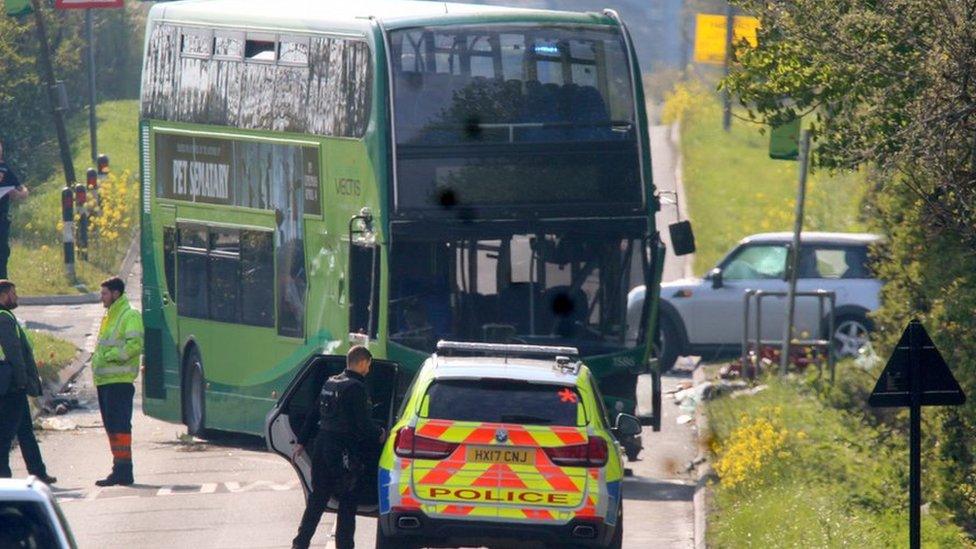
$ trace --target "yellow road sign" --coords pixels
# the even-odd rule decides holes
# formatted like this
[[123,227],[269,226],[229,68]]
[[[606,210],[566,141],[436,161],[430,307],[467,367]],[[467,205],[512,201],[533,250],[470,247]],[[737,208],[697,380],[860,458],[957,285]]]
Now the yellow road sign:
[[[723,65],[725,56],[726,26],[726,15],[696,14],[696,27],[694,57],[695,62],[701,63]],[[757,44],[757,30],[759,26],[758,18],[747,16],[734,16],[733,25],[733,41],[738,41],[745,38],[754,48]]]

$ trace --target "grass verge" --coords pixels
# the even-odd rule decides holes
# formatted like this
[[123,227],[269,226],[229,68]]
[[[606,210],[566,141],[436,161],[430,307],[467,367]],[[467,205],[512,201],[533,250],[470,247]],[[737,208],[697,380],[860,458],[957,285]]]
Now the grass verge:
[[[33,181],[28,173],[21,176],[32,193],[25,202],[15,204],[11,211],[12,225],[11,257],[8,271],[10,278],[16,282],[21,295],[71,294],[96,288],[99,282],[116,271],[125,253],[136,218],[138,195],[136,177],[122,177],[126,174],[138,174],[138,100],[104,101],[97,107],[99,150],[109,155],[114,178],[105,194],[114,207],[112,224],[125,230],[104,231],[109,237],[92,234],[90,240],[91,262],[76,260],[77,282],[68,281],[63,262],[61,236],[61,191],[64,186],[63,172],[59,169],[45,181]],[[76,175],[78,181],[84,183],[86,170],[91,164],[87,125],[87,112],[81,111],[68,120]]]
[[[713,267],[738,240],[753,233],[792,230],[797,186],[797,162],[770,159],[768,155],[768,135],[759,134],[760,126],[734,118],[730,133],[721,129],[721,107],[713,93],[693,84],[679,84],[666,100],[665,116],[682,121],[683,176],[689,211],[695,226],[697,248],[694,269],[698,275]],[[813,172],[808,180],[804,230],[855,231],[863,228],[859,220],[859,208],[866,185],[862,174]]]
[[41,378],[46,382],[56,381],[61,370],[70,364],[77,354],[78,350],[72,343],[41,331],[29,330],[35,358]]
[[[715,486],[715,504],[709,519],[709,547],[905,547],[908,536],[907,489],[908,454],[906,440],[866,424],[859,416],[828,406],[805,387],[794,382],[771,379],[767,389],[753,396],[718,399],[707,404],[715,469],[721,479]],[[969,542],[944,510],[932,505],[923,516],[922,539],[926,547],[967,547]]]

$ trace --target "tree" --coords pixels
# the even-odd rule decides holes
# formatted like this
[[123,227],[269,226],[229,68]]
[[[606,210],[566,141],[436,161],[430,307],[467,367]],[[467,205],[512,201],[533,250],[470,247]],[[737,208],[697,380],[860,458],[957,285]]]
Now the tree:
[[[0,140],[4,141],[5,156],[26,179],[28,184],[48,179],[57,164],[54,149],[45,145],[53,141],[54,132],[47,97],[38,73],[36,59],[38,46],[31,15],[12,18],[0,14],[0,123]],[[99,98],[137,97],[146,6],[131,4],[124,9],[100,10],[96,17],[96,63],[99,67]],[[45,11],[55,75],[65,83],[71,111],[81,109],[87,106],[86,47],[82,10],[56,11],[50,8]]]
[[876,183],[865,204],[866,220],[887,236],[886,252],[879,258],[879,274],[886,282],[882,308],[875,318],[882,331],[881,341],[890,345],[910,318],[920,316],[950,356],[950,364],[971,399],[965,407],[939,410],[937,487],[933,493],[972,531],[976,527],[976,456],[970,443],[976,420],[976,231],[976,0],[795,0],[788,2],[743,0],[740,7],[761,19],[758,48],[737,47],[734,71],[722,84],[736,94],[754,120],[776,124],[798,115],[809,115],[815,135],[814,165],[826,169],[869,169]]

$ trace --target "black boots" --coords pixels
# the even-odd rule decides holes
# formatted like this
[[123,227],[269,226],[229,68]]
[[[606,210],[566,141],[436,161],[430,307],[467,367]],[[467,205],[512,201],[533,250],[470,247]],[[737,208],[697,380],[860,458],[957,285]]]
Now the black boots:
[[37,479],[43,482],[48,485],[56,484],[57,478],[44,473],[39,475],[34,475]]
[[131,461],[126,463],[122,463],[118,462],[113,465],[113,470],[106,478],[95,482],[97,486],[103,487],[119,485],[122,486],[128,486],[134,484],[132,465]]

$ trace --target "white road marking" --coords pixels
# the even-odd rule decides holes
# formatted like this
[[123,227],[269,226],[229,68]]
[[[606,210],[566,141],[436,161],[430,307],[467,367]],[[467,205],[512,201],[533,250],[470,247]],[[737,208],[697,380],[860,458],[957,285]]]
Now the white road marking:
[[59,502],[63,504],[82,501],[88,502],[97,500],[135,498],[184,496],[189,495],[218,494],[269,491],[286,491],[295,490],[299,487],[298,480],[283,483],[265,480],[259,480],[254,482],[244,483],[230,481],[219,483],[212,482],[199,484],[177,484],[163,485],[154,490],[148,490],[137,485],[130,488],[121,487],[108,489],[97,487],[87,491],[83,490],[65,493],[57,498]]
[[232,493],[236,493],[254,491],[264,491],[264,489],[275,491],[285,491],[290,490],[296,487],[297,481],[281,484],[269,481],[262,480],[253,482],[243,486],[239,483],[235,481],[229,481],[224,483],[228,491]]

